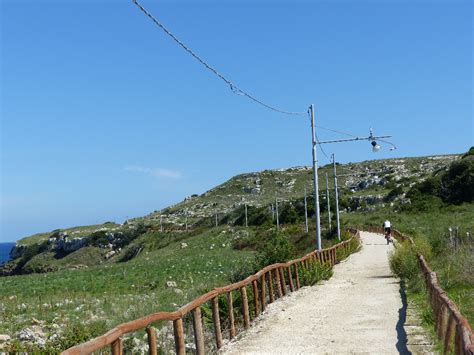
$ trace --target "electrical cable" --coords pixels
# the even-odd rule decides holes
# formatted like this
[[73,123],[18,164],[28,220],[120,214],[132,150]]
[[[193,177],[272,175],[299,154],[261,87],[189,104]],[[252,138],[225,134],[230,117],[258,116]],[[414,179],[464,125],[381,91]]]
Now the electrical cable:
[[352,137],[357,137],[357,136],[346,132],[334,129],[328,128],[322,126],[316,125],[316,127],[317,127],[324,130],[333,132]]
[[318,145],[320,149],[325,157],[329,160],[330,160],[330,159],[326,153],[324,149],[320,143],[319,139],[316,133],[315,134],[316,141],[317,147]]
[[209,64],[179,39],[169,30],[157,19],[140,4],[137,0],[132,0],[138,8],[156,24],[160,28],[187,52],[203,65],[206,68],[217,76],[226,83],[233,92],[238,95],[244,96],[258,104],[276,112],[288,115],[296,115],[301,116],[306,115],[306,112],[296,112],[283,110],[270,105],[266,103],[247,92],[241,89],[235,85],[232,81],[228,79],[222,74]]

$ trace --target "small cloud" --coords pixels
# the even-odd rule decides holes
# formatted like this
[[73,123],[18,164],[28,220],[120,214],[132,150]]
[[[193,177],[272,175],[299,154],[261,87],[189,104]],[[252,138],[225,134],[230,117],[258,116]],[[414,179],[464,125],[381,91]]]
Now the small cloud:
[[177,178],[181,178],[182,176],[181,172],[172,170],[164,169],[152,169],[152,175],[156,177],[160,177]]
[[158,168],[151,168],[140,166],[126,166],[125,169],[127,171],[132,172],[149,175],[158,178],[164,177],[165,178],[170,178],[177,179],[182,177],[182,176],[181,172],[173,170]]

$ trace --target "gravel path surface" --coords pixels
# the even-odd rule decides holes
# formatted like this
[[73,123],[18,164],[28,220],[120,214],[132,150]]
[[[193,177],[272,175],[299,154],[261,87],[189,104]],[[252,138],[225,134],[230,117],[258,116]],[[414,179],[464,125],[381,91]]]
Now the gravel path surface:
[[406,346],[406,335],[403,328],[404,312],[400,290],[399,280],[392,275],[388,262],[388,253],[393,249],[393,245],[387,246],[383,236],[371,233],[361,232],[362,250],[334,267],[334,276],[329,280],[312,287],[306,287],[269,305],[251,329],[223,348],[222,352],[228,354],[288,354],[292,353],[319,354],[404,354],[408,353]]

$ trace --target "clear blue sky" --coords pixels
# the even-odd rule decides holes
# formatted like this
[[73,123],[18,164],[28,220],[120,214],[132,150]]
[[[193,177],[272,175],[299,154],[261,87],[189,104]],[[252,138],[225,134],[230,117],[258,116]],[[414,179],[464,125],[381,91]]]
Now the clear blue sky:
[[[1,209],[1,241],[12,241],[33,233],[78,225],[115,221],[142,215],[176,202],[193,193],[201,193],[238,173],[311,164],[310,128],[308,119],[283,116],[267,110],[235,94],[160,31],[129,0],[83,1],[1,0]],[[321,125],[366,136],[371,126],[377,134],[392,134],[398,150],[390,153],[387,146],[375,156],[367,143],[360,142],[328,146],[325,150],[344,162],[399,156],[414,156],[463,152],[473,143],[472,86],[473,5],[471,1],[179,1],[143,0],[143,4],[190,46],[240,86],[266,101],[288,110],[305,111],[311,102],[317,106],[316,120]],[[320,139],[344,138],[320,130]],[[325,165],[329,161],[320,154],[320,163]]]

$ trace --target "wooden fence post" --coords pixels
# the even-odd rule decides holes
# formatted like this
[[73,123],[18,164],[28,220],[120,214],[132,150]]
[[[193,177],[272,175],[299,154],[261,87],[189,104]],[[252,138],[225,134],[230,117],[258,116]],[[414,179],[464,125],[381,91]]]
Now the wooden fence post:
[[123,342],[121,338],[117,338],[111,345],[111,351],[112,355],[122,355],[123,353]]
[[282,290],[282,294],[285,295],[286,295],[286,283],[284,275],[283,270],[282,268],[278,268],[280,276],[280,283]]
[[275,299],[274,294],[273,281],[273,277],[272,270],[271,270],[267,273],[268,277],[269,293],[269,299],[270,303],[273,303]]
[[446,329],[446,322],[447,324],[446,315],[447,315],[446,306],[444,303],[442,303],[438,312],[437,321],[436,320],[437,326],[437,333],[438,337],[441,341],[444,337]]
[[146,328],[147,336],[149,351],[149,355],[157,355],[157,344],[156,329],[150,326]]
[[295,265],[296,281],[296,285],[298,290],[299,289],[301,288],[299,276],[299,270],[297,262]]
[[229,318],[230,326],[229,333],[230,339],[233,339],[235,337],[236,333],[235,322],[234,315],[233,304],[232,291],[229,291],[227,294],[228,310],[229,314]]
[[200,355],[205,353],[204,339],[202,323],[201,310],[199,306],[193,310],[193,319],[194,333],[196,349],[196,354]]
[[218,350],[222,347],[222,337],[220,320],[219,311],[218,296],[217,296],[212,299],[212,316],[214,325],[216,341],[216,346]]
[[259,295],[258,287],[257,282],[255,279],[252,283],[253,294],[255,310],[255,319],[260,314]]
[[444,352],[445,354],[450,352],[451,348],[451,344],[454,336],[455,326],[455,322],[453,314],[449,310],[449,316],[444,341]]
[[276,282],[276,286],[277,290],[278,298],[281,298],[283,294],[282,292],[282,288],[281,284],[279,268],[277,268],[273,271],[275,272]]
[[292,277],[291,265],[287,268],[287,272],[289,281],[290,291],[293,292],[294,290],[293,278]]
[[260,281],[261,279],[260,284],[261,290],[260,288],[261,294],[261,306],[262,312],[265,310],[266,306],[266,275],[265,273],[261,276]]
[[464,352],[462,348],[462,330],[459,324],[456,324],[455,327],[455,338],[454,349],[455,349],[454,353],[456,354],[460,354],[460,355],[464,354]]
[[244,328],[247,329],[249,328],[250,324],[249,308],[248,303],[247,291],[246,286],[244,286],[240,288],[240,289],[242,300],[242,310],[244,322]]
[[179,318],[173,321],[174,331],[175,342],[176,352],[179,355],[185,355],[185,344],[184,333],[183,322],[182,318]]

